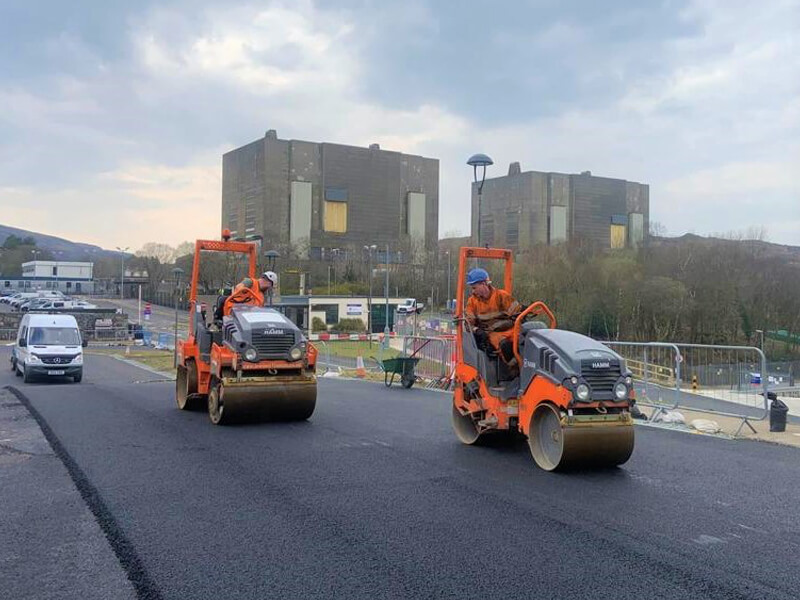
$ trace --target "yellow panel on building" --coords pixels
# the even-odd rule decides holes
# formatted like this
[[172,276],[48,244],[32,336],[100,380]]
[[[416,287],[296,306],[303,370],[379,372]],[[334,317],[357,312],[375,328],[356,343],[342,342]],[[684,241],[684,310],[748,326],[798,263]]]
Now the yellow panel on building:
[[624,225],[620,225],[612,224],[610,227],[610,247],[615,249],[624,248],[626,247],[626,243],[627,227]]
[[325,232],[342,233],[347,233],[347,203],[338,201],[325,201],[324,206],[324,228]]

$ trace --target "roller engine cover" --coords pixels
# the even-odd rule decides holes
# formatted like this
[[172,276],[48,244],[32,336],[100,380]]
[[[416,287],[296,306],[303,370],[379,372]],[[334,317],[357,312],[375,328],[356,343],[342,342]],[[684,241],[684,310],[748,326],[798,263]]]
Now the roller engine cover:
[[307,341],[301,330],[289,319],[277,310],[270,308],[243,305],[233,307],[230,315],[223,318],[223,342],[230,349],[241,354],[249,347],[255,348],[258,353],[258,360],[282,360],[291,361],[290,354],[291,349]]
[[556,329],[527,329],[523,328],[520,351],[523,361],[520,380],[522,394],[526,391],[534,376],[538,374],[549,378],[560,386],[564,380],[573,377],[580,377],[591,386],[593,400],[614,400],[613,387],[620,377],[627,377],[631,375],[622,357],[604,345],[586,336],[571,331]]

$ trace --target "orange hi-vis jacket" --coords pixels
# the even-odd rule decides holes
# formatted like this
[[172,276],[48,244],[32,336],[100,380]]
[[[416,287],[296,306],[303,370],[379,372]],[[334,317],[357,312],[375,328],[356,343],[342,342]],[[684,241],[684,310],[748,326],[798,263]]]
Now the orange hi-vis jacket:
[[467,301],[465,316],[470,326],[487,331],[490,342],[495,348],[499,348],[499,344],[503,338],[511,339],[514,319],[522,310],[522,306],[507,291],[490,286],[492,291],[490,296],[485,301],[472,294]]
[[[249,287],[245,286],[244,281],[237,284],[232,293],[226,301],[223,314],[230,315],[230,310],[234,304],[247,304],[260,307],[264,305],[264,297],[259,288],[257,280]],[[240,293],[244,288],[249,289],[252,294],[245,295]]]

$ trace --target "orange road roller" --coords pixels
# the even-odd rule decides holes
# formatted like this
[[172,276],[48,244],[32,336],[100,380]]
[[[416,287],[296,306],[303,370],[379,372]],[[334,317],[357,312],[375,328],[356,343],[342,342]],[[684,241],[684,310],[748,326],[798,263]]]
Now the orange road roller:
[[535,302],[513,317],[512,341],[513,359],[506,360],[489,344],[483,343],[466,318],[466,273],[468,263],[493,260],[504,261],[504,289],[511,293],[513,259],[511,250],[463,247],[460,251],[456,317],[457,322],[455,383],[452,411],[452,424],[458,439],[465,444],[475,445],[500,432],[521,433],[526,436],[535,464],[547,471],[615,466],[625,463],[631,456],[634,445],[634,429],[630,408],[634,398],[632,376],[623,358],[599,342],[577,333],[556,328],[556,318],[543,302]]
[[[316,366],[317,351],[294,323],[276,309],[263,307],[263,297],[256,285],[257,245],[251,242],[230,241],[230,232],[224,231],[222,240],[197,240],[195,247],[189,302],[189,338],[177,344],[176,402],[180,410],[207,408],[210,420],[214,424],[263,420],[291,421],[308,419],[315,410],[317,393]],[[201,255],[205,252],[219,252],[247,255],[249,285],[239,286],[229,295],[220,296],[210,322],[197,298]]]

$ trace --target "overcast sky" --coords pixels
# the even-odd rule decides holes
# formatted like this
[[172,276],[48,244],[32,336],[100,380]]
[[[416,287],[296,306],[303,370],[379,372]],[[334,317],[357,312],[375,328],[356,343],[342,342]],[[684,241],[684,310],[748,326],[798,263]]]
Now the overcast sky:
[[173,244],[219,233],[222,153],[263,136],[266,129],[277,129],[279,137],[381,147],[440,159],[440,234],[469,231],[468,205],[472,172],[464,163],[473,152],[485,152],[496,160],[490,175],[505,175],[510,161],[521,161],[522,168],[573,173],[581,170],[650,184],[651,219],[662,224],[669,235],[725,233],[763,227],[770,242],[800,244],[800,0],[528,1],[345,0],[326,2],[149,1],[85,0],[81,2],[0,0],[0,223],[101,245],[139,247],[150,240]]

